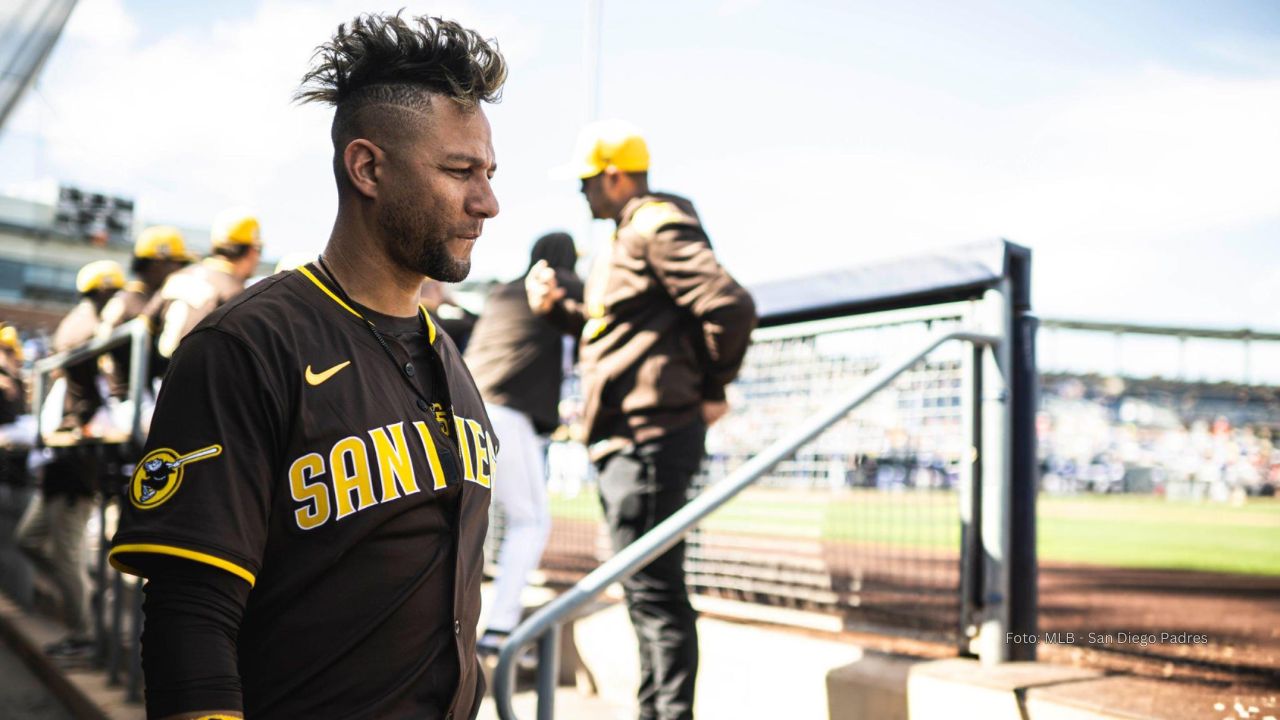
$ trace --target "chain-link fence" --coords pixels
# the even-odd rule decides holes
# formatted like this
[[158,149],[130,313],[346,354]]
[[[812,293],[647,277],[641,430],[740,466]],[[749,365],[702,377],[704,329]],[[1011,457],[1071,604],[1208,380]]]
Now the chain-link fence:
[[[961,343],[953,342],[941,347],[844,420],[838,422],[711,517],[688,539],[687,576],[695,592],[761,603],[838,613],[846,626],[955,643],[960,631],[960,557],[959,466],[963,456]],[[895,355],[918,346],[931,332],[960,326],[958,313],[928,316],[887,314],[758,330],[738,379],[729,390],[732,413],[708,431],[706,460],[696,484],[699,489],[722,478]],[[573,443],[552,443],[548,451],[553,528],[541,565],[548,582],[571,583],[612,555],[585,449]],[[491,550],[500,542],[502,519],[495,516]]]

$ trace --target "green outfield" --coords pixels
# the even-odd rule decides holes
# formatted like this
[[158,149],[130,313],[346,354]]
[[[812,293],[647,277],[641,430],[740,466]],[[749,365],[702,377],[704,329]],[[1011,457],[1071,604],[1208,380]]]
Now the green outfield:
[[[1039,500],[1038,525],[1040,560],[1141,568],[1181,569],[1271,575],[1280,575],[1280,499],[1252,499],[1243,506],[1204,502],[1170,502],[1158,497],[1114,495],[1059,497],[1044,495]],[[958,547],[957,495],[949,492],[900,492],[865,490],[832,492],[753,489],[736,499],[703,523],[708,530],[803,539],[833,540],[948,552]],[[595,493],[585,492],[573,498],[552,498],[552,514],[564,518],[598,519],[601,515]]]

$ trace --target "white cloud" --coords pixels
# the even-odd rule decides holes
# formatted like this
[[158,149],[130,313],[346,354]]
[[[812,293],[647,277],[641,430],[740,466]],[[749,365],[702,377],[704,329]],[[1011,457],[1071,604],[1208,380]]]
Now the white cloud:
[[760,8],[763,4],[763,0],[721,0],[716,8],[716,14],[721,17],[731,17]]
[[138,35],[138,26],[125,10],[122,0],[81,0],[76,6],[64,29],[62,42],[91,44],[97,46],[123,46],[134,42]]
[[[1047,314],[1276,326],[1271,306],[1250,301],[1260,293],[1235,291],[1274,283],[1268,276],[1280,261],[1280,243],[1260,244],[1258,227],[1280,222],[1280,80],[1225,78],[1150,69],[1082,81],[1072,92],[1001,107],[974,105],[968,98],[941,96],[907,87],[888,88],[850,76],[840,92],[847,105],[810,108],[797,115],[722,126],[717,135],[681,140],[677,129],[661,128],[682,144],[666,153],[683,159],[674,188],[691,187],[736,273],[750,281],[808,274],[819,268],[907,255],[941,245],[1002,236],[1035,250],[1037,306]],[[752,106],[720,107],[720,117],[745,117]]]
[[1017,179],[1021,188],[1007,188],[1019,202],[1023,222],[1034,222],[1068,199],[1073,207],[1072,220],[1079,230],[1086,226],[1108,232],[1160,234],[1213,225],[1256,222],[1280,211],[1280,80],[1224,79],[1190,76],[1155,70],[1113,83],[1083,97],[1071,98],[1039,129]]
[[[243,205],[260,209],[270,253],[317,248],[326,240],[335,207],[328,135],[331,109],[290,102],[315,48],[341,23],[368,9],[367,3],[339,0],[324,2],[266,0],[249,17],[154,38],[144,38],[118,0],[84,0],[74,13],[55,59],[58,67],[46,75],[38,98],[25,104],[13,126],[18,134],[38,137],[43,153],[37,162],[76,182],[137,198],[141,215],[203,226],[222,206]],[[432,3],[429,11],[480,29],[485,35],[513,38],[502,46],[509,59],[527,56],[537,44],[538,32],[513,16],[481,12],[464,3]]]
[[[845,65],[802,52],[776,54],[741,37],[739,47],[641,49],[606,56],[605,114],[629,116],[650,132],[657,186],[693,196],[731,270],[748,282],[802,274],[984,237],[1003,236],[1035,248],[1037,303],[1045,313],[1176,320],[1185,317],[1269,326],[1280,243],[1261,249],[1259,228],[1280,224],[1280,81],[1274,73],[1232,78],[1154,68],[1063,69],[1040,85],[989,94],[850,59]],[[83,0],[46,73],[40,95],[29,99],[8,129],[32,140],[16,156],[29,168],[21,183],[52,176],[140,198],[143,215],[199,225],[230,204],[261,208],[270,253],[318,249],[328,234],[334,207],[326,108],[294,105],[289,100],[315,46],[367,4],[348,0],[265,0],[247,17],[159,37],[144,37],[116,0]],[[503,212],[477,248],[476,273],[507,276],[523,268],[525,242],[554,226],[580,230],[584,210],[573,185],[546,182],[546,168],[563,162],[581,116],[578,29],[570,13],[553,20],[456,2],[408,8],[450,16],[499,39],[513,69],[507,100],[492,110]],[[729,0],[728,9],[752,6]]]

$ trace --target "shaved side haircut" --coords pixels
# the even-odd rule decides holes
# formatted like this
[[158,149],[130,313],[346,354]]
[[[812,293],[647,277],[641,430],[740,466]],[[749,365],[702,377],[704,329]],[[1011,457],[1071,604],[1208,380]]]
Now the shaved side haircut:
[[444,97],[466,109],[474,109],[482,102],[499,102],[508,67],[495,42],[450,20],[425,16],[407,20],[397,15],[364,14],[340,26],[331,40],[317,48],[311,69],[305,76],[294,100],[330,104],[336,109],[330,133],[334,148],[334,170],[340,193],[350,188],[341,157],[345,148],[353,139],[366,138],[379,145],[398,145],[430,115],[434,97]]

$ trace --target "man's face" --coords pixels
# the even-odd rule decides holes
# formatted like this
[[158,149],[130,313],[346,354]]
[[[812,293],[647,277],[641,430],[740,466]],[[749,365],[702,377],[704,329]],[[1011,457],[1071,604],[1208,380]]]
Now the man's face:
[[614,215],[612,203],[606,194],[605,181],[605,173],[600,173],[591,177],[582,179],[581,191],[586,199],[594,219],[612,219]]
[[387,190],[379,196],[378,222],[389,241],[388,251],[397,264],[434,279],[452,283],[463,280],[469,273],[472,248],[482,231],[484,220],[496,216],[499,208],[490,183],[496,167],[489,123],[481,109],[465,110],[446,98],[436,97],[424,128],[400,147],[387,148],[386,178],[379,183]]

